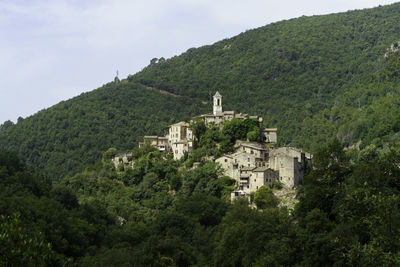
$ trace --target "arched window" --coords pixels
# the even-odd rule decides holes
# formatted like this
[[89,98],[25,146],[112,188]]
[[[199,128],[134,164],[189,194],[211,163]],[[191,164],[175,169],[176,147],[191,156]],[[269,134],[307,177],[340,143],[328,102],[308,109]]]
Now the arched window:
[[220,103],[220,99],[217,99],[217,104],[219,107]]

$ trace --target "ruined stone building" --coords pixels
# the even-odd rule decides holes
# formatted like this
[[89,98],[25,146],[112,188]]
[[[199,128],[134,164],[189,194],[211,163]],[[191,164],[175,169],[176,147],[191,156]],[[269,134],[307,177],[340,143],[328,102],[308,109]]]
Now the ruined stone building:
[[134,162],[132,160],[132,153],[118,153],[120,154],[116,154],[111,160],[114,165],[114,166],[117,170],[118,168],[121,163],[123,167],[128,166],[132,167],[134,166]]

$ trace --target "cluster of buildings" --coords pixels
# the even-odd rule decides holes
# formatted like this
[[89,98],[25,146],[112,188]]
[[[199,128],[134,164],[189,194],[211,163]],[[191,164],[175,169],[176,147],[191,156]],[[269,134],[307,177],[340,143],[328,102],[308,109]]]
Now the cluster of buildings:
[[[189,123],[185,122],[179,122],[169,126],[168,134],[164,137],[154,136],[144,136],[144,141],[139,143],[139,147],[143,146],[147,142],[156,147],[161,151],[172,152],[174,156],[174,159],[180,159],[186,152],[190,154],[193,150],[193,144],[194,138],[193,133],[189,126]],[[213,113],[200,115],[199,117],[203,119],[206,126],[207,125],[212,124],[217,125],[233,119],[238,119],[242,120],[247,119],[256,119],[260,121],[261,133],[261,141],[269,143],[276,143],[277,139],[277,128],[262,128],[262,118],[258,116],[249,116],[248,114],[236,113],[233,111],[222,111],[222,97],[219,92],[217,92],[213,97]]]
[[286,187],[292,188],[300,184],[303,180],[304,172],[308,163],[311,167],[311,154],[305,153],[298,149],[290,147],[274,147],[267,143],[263,143],[243,141],[237,144],[234,153],[225,155],[215,160],[223,166],[224,175],[231,177],[237,181],[237,190],[233,192],[233,196],[248,195],[264,185],[271,187],[275,182],[279,182]]
[[[305,153],[298,149],[289,147],[273,147],[277,140],[277,128],[263,128],[263,118],[251,115],[222,110],[222,97],[217,91],[213,98],[213,113],[200,115],[206,125],[212,124],[217,125],[233,119],[258,119],[260,126],[260,138],[259,142],[255,142],[241,141],[236,144],[234,153],[224,155],[214,161],[221,164],[224,170],[224,174],[233,178],[237,181],[238,190],[232,193],[234,196],[243,195],[247,195],[264,185],[270,186],[277,181],[281,182],[284,186],[292,188],[302,182],[305,167],[308,161],[311,165],[311,155]],[[188,122],[180,122],[169,126],[168,134],[164,137],[154,136],[144,136],[144,142],[139,143],[140,146],[147,142],[156,147],[161,151],[172,152],[175,159],[179,159],[184,156],[185,152],[190,153],[193,151],[193,146],[194,136]]]

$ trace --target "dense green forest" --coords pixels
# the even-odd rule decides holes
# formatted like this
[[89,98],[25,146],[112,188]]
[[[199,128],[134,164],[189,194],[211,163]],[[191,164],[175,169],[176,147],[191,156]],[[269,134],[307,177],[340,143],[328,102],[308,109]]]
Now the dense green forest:
[[102,152],[111,147],[116,147],[120,150],[130,149],[137,145],[139,141],[143,141],[143,135],[149,135],[164,134],[163,130],[178,120],[188,120],[192,115],[197,115],[199,111],[205,111],[205,105],[199,100],[160,94],[139,84],[130,84],[125,80],[116,85],[113,81],[92,92],[85,93],[68,101],[64,101],[46,110],[42,110],[33,116],[26,119],[22,119],[15,125],[3,124],[0,133],[0,147],[13,151],[17,151],[21,158],[53,178],[58,179],[68,174],[72,175],[84,169],[88,164],[92,164],[101,158]]
[[268,187],[260,187],[253,197],[257,208],[252,208],[245,197],[230,204],[229,195],[236,182],[228,177],[219,178],[222,170],[216,163],[206,161],[196,168],[185,168],[184,160],[176,161],[169,155],[160,152],[149,146],[134,149],[135,168],[114,168],[108,153],[104,153],[103,160],[80,173],[55,183],[25,166],[13,152],[0,152],[0,265],[6,266],[233,266],[398,266],[400,262],[400,181],[400,144],[382,149],[370,148],[362,151],[352,150],[345,151],[339,141],[334,140],[317,152],[314,158],[314,169],[307,175],[303,186],[299,191],[299,202],[292,211],[279,205],[279,201]]
[[[400,266],[400,55],[398,51],[400,36],[400,3],[376,8],[322,16],[304,17],[274,23],[204,47],[190,49],[181,55],[168,59],[154,59],[141,71],[121,81],[115,80],[93,91],[62,102],[27,118],[20,118],[16,124],[7,121],[0,125],[0,266],[347,266]],[[297,203],[294,209],[287,209],[274,194],[279,188],[260,187],[251,197],[230,202],[230,192],[235,189],[235,180],[223,175],[220,166],[206,158],[232,151],[235,140],[252,139],[258,136],[256,120],[229,121],[222,127],[207,127],[197,121],[190,123],[196,138],[195,151],[178,161],[148,145],[138,149],[137,144],[146,135],[164,135],[168,125],[212,110],[209,96],[218,90],[223,96],[223,109],[263,116],[266,127],[279,127],[278,144],[289,144],[314,153],[312,169],[307,169],[303,184],[298,188]],[[117,151],[132,151],[135,163],[133,169],[120,164],[116,169],[109,159]]]
[[363,148],[371,144],[380,147],[399,139],[399,53],[388,53],[388,49],[400,39],[400,26],[397,21],[400,14],[400,3],[375,8],[321,16],[303,17],[274,23],[204,47],[189,49],[181,55],[168,59],[154,59],[140,72],[130,76],[118,84],[111,82],[96,90],[62,102],[25,119],[20,118],[15,125],[9,120],[0,126],[0,148],[15,151],[24,161],[56,179],[82,171],[87,164],[92,164],[101,158],[101,152],[111,147],[123,150],[132,149],[144,135],[164,134],[168,124],[188,119],[192,116],[211,111],[210,95],[219,90],[223,96],[224,109],[264,116],[266,127],[278,127],[278,142],[302,148],[310,152],[314,152],[334,136],[349,146],[356,144]]

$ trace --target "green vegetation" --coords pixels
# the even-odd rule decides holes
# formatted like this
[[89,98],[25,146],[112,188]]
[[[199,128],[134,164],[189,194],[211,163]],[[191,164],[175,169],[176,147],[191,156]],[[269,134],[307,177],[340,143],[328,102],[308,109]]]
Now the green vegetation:
[[270,188],[266,186],[262,186],[255,192],[254,197],[254,201],[258,209],[276,208],[277,207],[279,203],[279,199],[275,196]]
[[[305,17],[274,23],[204,47],[190,49],[181,55],[168,59],[153,59],[151,64],[138,73],[118,83],[112,82],[98,89],[61,103],[25,119],[19,119],[16,125],[9,121],[0,126],[0,148],[17,152],[20,157],[40,170],[57,179],[83,171],[86,166],[100,159],[102,151],[114,146],[120,151],[132,148],[144,135],[165,134],[168,125],[207,112],[211,112],[210,94],[218,90],[223,96],[224,109],[263,116],[265,127],[278,127],[278,142],[314,152],[334,136],[350,146],[361,140],[361,148],[371,144],[380,147],[400,139],[399,110],[400,97],[398,70],[400,59],[399,53],[391,53],[384,57],[391,45],[400,40],[398,18],[400,14],[400,3],[392,5],[331,15]],[[256,139],[256,133],[252,132],[245,138]]]
[[218,178],[221,174],[220,166],[212,162],[204,162],[195,169],[185,168],[183,161],[175,161],[168,155],[147,147],[135,148],[134,167],[115,169],[110,161],[100,162],[81,173],[52,184],[44,177],[31,172],[13,153],[0,152],[0,204],[1,246],[0,262],[10,265],[36,265],[60,266],[67,264],[83,266],[105,265],[124,266],[304,266],[396,266],[400,264],[400,244],[398,237],[400,230],[400,185],[399,180],[400,144],[382,150],[371,148],[367,151],[345,151],[339,141],[335,140],[315,154],[314,160],[315,168],[307,177],[299,193],[299,202],[291,214],[285,207],[278,207],[279,201],[268,187],[261,187],[254,193],[254,201],[258,209],[251,208],[246,199],[240,198],[230,204],[229,195],[235,184],[229,177]]
[[[12,266],[239,266],[400,266],[400,260],[400,97],[399,78],[400,52],[387,52],[390,45],[400,40],[400,3],[389,6],[324,16],[304,17],[272,24],[205,47],[189,49],[186,53],[170,59],[154,60],[143,71],[117,83],[109,83],[98,89],[61,103],[14,124],[8,121],[0,126],[0,265]],[[168,125],[210,111],[209,93],[217,90],[224,96],[224,108],[263,116],[265,126],[279,128],[279,141],[314,152],[313,166],[298,193],[299,202],[291,213],[279,204],[269,188],[261,187],[254,195],[254,201],[258,208],[250,208],[246,198],[230,203],[229,197],[236,184],[228,177],[222,177],[218,164],[205,160],[232,151],[236,140],[257,139],[257,121],[248,120],[227,122],[223,127],[207,127],[196,119],[191,126],[197,139],[194,152],[178,162],[148,145],[133,148],[134,168],[127,167],[122,163],[115,168],[110,160],[117,151],[131,150],[144,135],[163,134]],[[196,168],[191,168],[194,162],[200,163]]]
[[388,57],[384,57],[391,45],[400,40],[399,29],[397,19],[400,14],[400,3],[388,6],[323,16],[303,17],[275,23],[256,29],[245,32],[235,37],[196,49],[191,48],[184,54],[154,65],[150,65],[141,72],[132,76],[128,79],[186,96],[207,99],[208,93],[218,90],[223,96],[224,109],[229,110],[233,109],[252,114],[258,114],[264,117],[264,124],[269,127],[279,127],[279,144],[288,144],[314,152],[334,136],[348,145],[356,144],[360,139],[363,147],[373,143],[379,146],[386,142],[392,142],[399,139],[399,81],[398,77],[399,53],[389,53]]
[[23,120],[13,126],[7,126],[6,129],[0,130],[0,148],[17,152],[21,158],[54,179],[59,179],[67,175],[73,175],[83,170],[87,165],[96,163],[102,157],[102,152],[111,147],[115,147],[120,151],[127,150],[137,145],[138,141],[143,141],[143,135],[162,135],[167,126],[179,120],[187,120],[198,112],[205,111],[205,106],[198,100],[185,97],[175,97],[154,92],[141,85],[129,83],[125,80],[116,85],[112,82],[92,92],[83,94],[70,100],[62,102],[46,110],[41,111],[33,116]]

